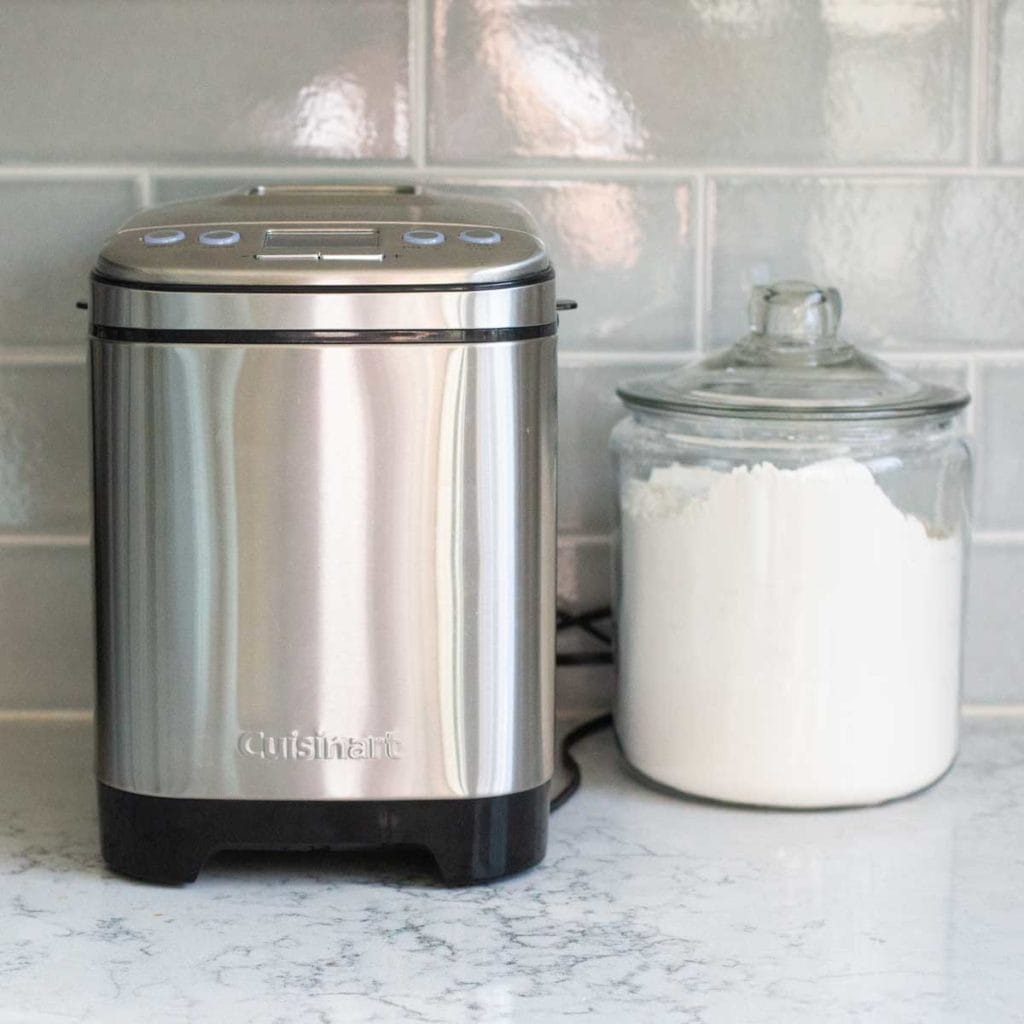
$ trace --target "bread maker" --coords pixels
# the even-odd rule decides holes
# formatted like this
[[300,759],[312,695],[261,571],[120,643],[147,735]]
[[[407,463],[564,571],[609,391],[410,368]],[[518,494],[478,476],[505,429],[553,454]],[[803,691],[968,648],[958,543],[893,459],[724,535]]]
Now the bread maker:
[[556,309],[553,268],[528,214],[516,204],[397,188],[257,187],[144,211],[127,222],[103,247],[92,277],[91,356],[93,399],[96,605],[98,642],[97,771],[103,857],[114,871],[166,884],[194,880],[211,853],[225,848],[334,849],[416,846],[428,850],[447,884],[477,883],[528,868],[544,857],[552,767],[555,533]]

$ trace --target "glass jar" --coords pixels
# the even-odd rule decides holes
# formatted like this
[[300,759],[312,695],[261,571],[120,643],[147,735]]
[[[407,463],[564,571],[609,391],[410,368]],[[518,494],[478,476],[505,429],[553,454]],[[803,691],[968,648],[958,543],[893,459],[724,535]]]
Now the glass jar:
[[837,339],[840,302],[837,291],[800,282],[785,282],[753,291],[749,334],[731,348],[670,374],[626,383],[617,391],[630,413],[611,434],[618,467],[620,523],[616,596],[619,678],[615,723],[624,756],[643,776],[696,796],[753,805],[802,808],[872,804],[912,793],[942,777],[957,750],[962,651],[962,616],[972,459],[960,424],[967,392],[915,380]]

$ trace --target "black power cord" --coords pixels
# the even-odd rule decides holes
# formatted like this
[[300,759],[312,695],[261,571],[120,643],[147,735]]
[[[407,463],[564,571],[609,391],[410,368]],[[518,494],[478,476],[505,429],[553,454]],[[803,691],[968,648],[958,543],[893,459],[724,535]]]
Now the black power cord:
[[[604,645],[604,649],[590,652],[570,652],[558,654],[556,660],[557,666],[573,666],[607,664],[613,664],[612,639],[610,631],[594,624],[611,618],[611,607],[603,607],[575,614],[562,610],[557,611],[557,630],[578,629]],[[584,722],[567,733],[560,743],[560,760],[569,773],[569,780],[561,790],[552,797],[549,806],[550,813],[558,810],[576,793],[581,783],[581,769],[572,751],[577,742],[612,725],[612,714],[606,713]]]
[[581,740],[610,726],[613,720],[611,713],[606,713],[586,721],[569,732],[563,739],[560,746],[561,763],[569,770],[569,782],[550,800],[549,812],[557,811],[576,793],[581,783],[581,772],[579,764],[572,752],[573,746]]

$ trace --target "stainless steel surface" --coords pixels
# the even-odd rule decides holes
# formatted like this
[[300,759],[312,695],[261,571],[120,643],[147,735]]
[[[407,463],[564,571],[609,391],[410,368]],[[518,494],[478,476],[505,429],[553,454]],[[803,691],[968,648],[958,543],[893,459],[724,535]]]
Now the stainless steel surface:
[[[530,216],[517,204],[451,196],[433,192],[387,193],[347,188],[267,188],[262,191],[247,190],[145,210],[128,221],[104,247],[97,262],[97,271],[106,278],[152,284],[232,287],[379,286],[425,286],[514,282],[547,271],[551,263]],[[377,232],[372,250],[381,256],[376,260],[270,260],[256,258],[274,246],[274,231],[310,234]],[[414,245],[403,239],[408,230],[434,229],[446,235],[442,245]],[[201,233],[219,230],[239,232],[239,242],[229,246],[202,245],[198,239]],[[489,245],[474,244],[458,238],[463,231],[488,229],[500,232],[500,243]],[[145,243],[145,235],[168,229],[182,230],[186,237],[175,244],[154,245]],[[310,252],[319,256],[321,244],[335,250],[344,246],[341,238],[319,242]],[[352,240],[362,250],[366,244]]]
[[180,345],[93,341],[98,634],[99,638],[98,776],[109,785],[153,795],[263,799],[390,799],[488,796],[523,790],[543,783],[552,773],[555,526],[554,494],[555,342],[549,339],[482,344]]
[[252,330],[268,331],[359,330],[403,330],[492,329],[553,324],[556,318],[554,280],[550,279],[525,285],[469,290],[366,292],[286,292],[155,290],[121,286],[93,281],[92,317],[94,324],[110,327],[141,328],[152,330]]

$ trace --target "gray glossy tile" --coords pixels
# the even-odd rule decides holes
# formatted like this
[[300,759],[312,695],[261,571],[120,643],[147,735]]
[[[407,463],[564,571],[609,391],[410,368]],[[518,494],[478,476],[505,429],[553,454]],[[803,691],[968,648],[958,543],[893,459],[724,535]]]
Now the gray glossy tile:
[[979,371],[979,415],[976,427],[977,447],[977,524],[980,529],[1003,530],[1024,530],[1024,365],[984,364]]
[[613,667],[604,665],[559,667],[556,677],[555,704],[556,715],[565,723],[575,725],[582,720],[610,711],[614,704],[616,685],[616,675]]
[[75,308],[75,301],[89,299],[89,274],[100,246],[137,208],[132,182],[115,180],[99,182],[75,181],[0,181],[0,217],[6,251],[18,255],[0,262],[0,346],[84,345],[87,335],[87,314]]
[[[611,604],[611,545],[603,538],[561,538],[558,549],[558,609],[574,613],[595,610]],[[560,716],[588,717],[609,709],[613,701],[615,685],[615,670],[609,665],[592,664],[560,667],[557,674],[556,691],[556,711]],[[592,638],[577,627],[559,630],[557,644],[558,653],[591,653],[607,651],[607,645]],[[600,628],[610,632],[611,622],[605,618],[595,624]]]
[[966,361],[961,359],[930,359],[926,357],[908,356],[906,353],[885,353],[883,358],[901,372],[922,380],[932,383],[966,390],[968,386],[968,367]]
[[[233,191],[265,183],[254,179],[249,175],[180,176],[168,175],[153,175],[151,186],[153,203],[158,205]],[[273,184],[292,184],[283,174],[280,181],[275,177]]]
[[[587,538],[561,538],[558,547],[558,576],[557,605],[559,616],[556,647],[559,655],[584,655],[606,654],[610,651],[611,619],[609,614],[611,573],[610,547],[607,541]],[[606,636],[607,641],[593,635],[586,629],[562,619],[566,616],[605,611],[607,613],[592,619],[592,627]]]
[[1024,343],[1024,295],[1016,271],[1024,261],[1024,180],[1005,179],[841,178],[802,177],[793,179],[727,178],[714,184],[711,207],[712,275],[710,333],[716,343],[731,341],[746,330],[746,305],[751,285],[781,278],[808,278],[837,285],[844,298],[843,331],[852,340],[878,346],[920,351],[948,347],[1018,346]]
[[41,533],[85,533],[89,528],[89,440],[87,367],[57,366],[0,366],[0,532]]
[[0,547],[0,708],[30,709],[91,707],[93,703],[93,652],[90,548],[84,546],[63,548],[21,547]]
[[1021,627],[1021,610],[1024,606],[1024,545],[993,546],[976,544],[972,552],[967,613],[965,684],[965,701],[987,703],[1024,703],[1024,631]]
[[559,539],[558,554],[557,594],[559,606],[571,611],[580,612],[608,605],[611,598],[612,562],[611,544],[608,538],[582,538],[567,536]]
[[578,300],[579,308],[560,317],[560,345],[563,350],[678,350],[693,347],[694,190],[689,182],[651,184],[587,181],[505,182],[479,186],[451,181],[447,189],[514,199],[525,205],[537,220],[540,232],[549,247],[557,271],[559,296]]
[[645,364],[564,366],[559,370],[559,467],[558,486],[559,528],[562,533],[591,534],[606,534],[614,528],[616,495],[612,459],[608,447],[610,430],[626,413],[615,393],[616,385],[626,379],[667,370],[673,364],[654,362]]
[[[153,176],[152,183],[153,202],[157,204],[179,201],[247,188],[257,185],[298,184],[339,184],[339,176],[326,170],[322,174],[308,175],[297,175],[284,168],[277,173],[255,175],[251,174],[235,175],[216,174],[190,175],[157,174]],[[405,177],[400,172],[396,172],[396,178]]]
[[1024,163],[1024,0],[992,0],[990,19],[990,82],[989,155],[995,162],[1010,163]]
[[254,3],[238,0],[160,2],[156,0],[94,0],[87,4],[42,0],[8,0],[0,40],[0,160],[229,162],[278,158],[402,160],[408,153],[407,9],[404,0],[335,0],[294,0],[288,3]]
[[531,0],[434,0],[429,137],[433,156],[442,160],[577,159],[768,163],[952,162],[966,155],[970,3],[965,0],[917,0],[907,3],[812,3],[805,0],[769,0],[753,3],[594,0],[576,3],[538,3]]

